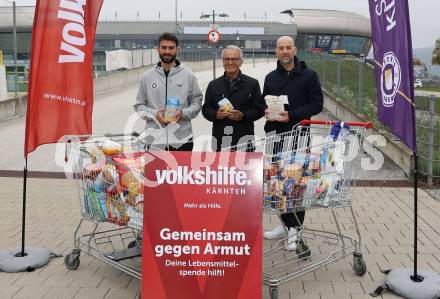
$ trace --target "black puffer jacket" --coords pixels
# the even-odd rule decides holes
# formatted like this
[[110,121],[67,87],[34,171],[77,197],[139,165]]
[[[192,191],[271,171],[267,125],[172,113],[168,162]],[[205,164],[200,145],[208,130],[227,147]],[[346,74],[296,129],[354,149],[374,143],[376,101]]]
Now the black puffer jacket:
[[309,119],[313,116],[320,113],[323,108],[323,95],[319,79],[317,73],[307,67],[305,63],[299,60],[295,56],[295,66],[293,70],[288,73],[278,61],[277,65],[277,69],[268,74],[265,79],[263,94],[263,98],[267,95],[273,95],[278,96],[283,95],[287,95],[289,104],[285,106],[285,110],[288,111],[289,119],[288,123],[275,122],[271,121],[266,121],[265,128],[266,132],[276,131],[277,134],[289,131],[302,120]]
[[[218,151],[223,147],[237,144],[243,142],[240,138],[254,135],[254,122],[264,116],[265,104],[261,96],[260,86],[257,80],[241,73],[241,71],[231,91],[229,81],[225,75],[210,82],[207,88],[205,96],[205,101],[202,108],[202,114],[207,120],[213,122],[212,133],[217,140],[217,146],[213,149]],[[243,112],[244,118],[240,121],[235,121],[228,119],[220,120],[216,118],[216,114],[219,108],[218,102],[226,97],[234,107],[234,109]],[[232,144],[221,145],[222,138],[225,134],[224,129],[229,126],[233,128],[232,135]]]

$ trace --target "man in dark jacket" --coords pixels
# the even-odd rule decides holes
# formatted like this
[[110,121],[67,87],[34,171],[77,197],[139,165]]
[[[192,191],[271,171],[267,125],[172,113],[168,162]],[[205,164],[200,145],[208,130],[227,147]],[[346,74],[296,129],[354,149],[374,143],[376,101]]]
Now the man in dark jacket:
[[[276,47],[276,55],[278,59],[277,69],[266,75],[263,92],[263,98],[268,95],[279,96],[283,96],[284,102],[284,111],[279,113],[280,117],[275,119],[267,119],[265,126],[266,134],[278,134],[290,131],[296,125],[302,120],[309,119],[313,116],[320,113],[323,108],[323,95],[319,79],[317,73],[307,67],[304,62],[300,62],[296,55],[297,51],[292,38],[288,36],[283,36],[278,39]],[[304,211],[301,212],[293,213],[282,214],[281,218],[285,227],[281,224],[271,231],[263,233],[266,239],[276,239],[285,237],[287,231],[288,241],[285,249],[289,251],[296,250],[297,242],[297,228],[303,223],[305,215]],[[273,155],[277,154],[277,150],[282,148],[282,146],[275,146]]]
[[205,96],[205,101],[202,108],[202,114],[207,120],[213,122],[212,132],[213,138],[212,146],[213,150],[219,151],[223,148],[242,144],[251,143],[254,139],[254,122],[264,116],[265,105],[261,95],[260,85],[257,80],[241,73],[240,68],[243,62],[243,54],[241,49],[236,46],[230,45],[223,50],[222,55],[225,72],[223,76],[210,82],[207,88]]

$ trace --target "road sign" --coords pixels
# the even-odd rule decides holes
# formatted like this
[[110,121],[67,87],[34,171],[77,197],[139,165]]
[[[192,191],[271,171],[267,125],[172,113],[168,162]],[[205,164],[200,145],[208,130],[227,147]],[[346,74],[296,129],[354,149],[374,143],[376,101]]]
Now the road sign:
[[219,32],[215,30],[211,30],[210,32],[209,30],[208,36],[208,40],[213,43],[217,43],[221,40],[220,39],[221,36]]

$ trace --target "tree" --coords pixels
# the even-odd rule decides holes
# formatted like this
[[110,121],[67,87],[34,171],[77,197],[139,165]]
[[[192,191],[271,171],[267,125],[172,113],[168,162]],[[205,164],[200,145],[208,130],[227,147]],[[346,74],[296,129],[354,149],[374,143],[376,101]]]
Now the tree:
[[440,38],[438,39],[437,39],[435,48],[434,49],[432,55],[432,64],[435,65],[440,65]]
[[422,63],[420,59],[421,58],[415,57],[413,57],[413,64],[416,65],[422,65]]

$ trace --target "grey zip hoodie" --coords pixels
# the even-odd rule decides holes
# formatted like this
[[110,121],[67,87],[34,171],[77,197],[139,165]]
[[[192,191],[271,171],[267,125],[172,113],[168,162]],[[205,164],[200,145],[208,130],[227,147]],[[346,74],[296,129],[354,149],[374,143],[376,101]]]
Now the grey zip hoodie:
[[[159,63],[154,67],[145,72],[140,82],[136,102],[134,108],[141,118],[146,121],[146,128],[147,136],[145,140],[148,144],[164,144],[179,145],[184,143],[191,139],[193,135],[191,120],[197,116],[201,109],[203,96],[198,85],[196,78],[192,71],[178,61],[176,67],[171,69],[167,78],[162,67]],[[166,99],[172,97],[179,99],[182,112],[182,118],[180,122],[176,124],[166,126],[159,123],[155,116],[160,109],[166,107]]]

